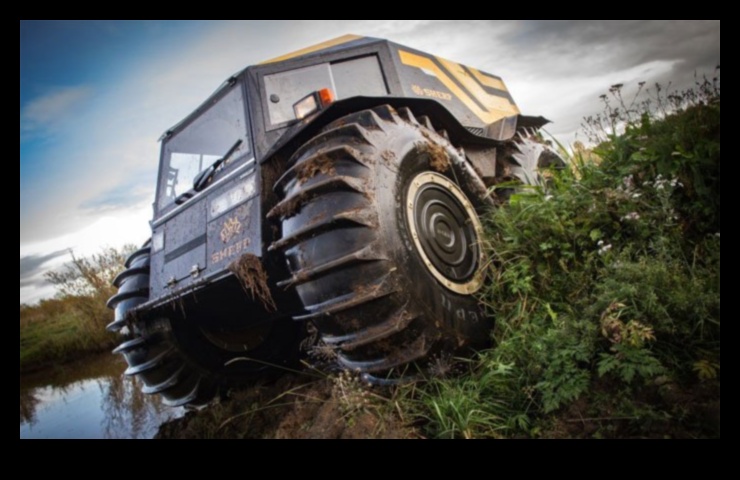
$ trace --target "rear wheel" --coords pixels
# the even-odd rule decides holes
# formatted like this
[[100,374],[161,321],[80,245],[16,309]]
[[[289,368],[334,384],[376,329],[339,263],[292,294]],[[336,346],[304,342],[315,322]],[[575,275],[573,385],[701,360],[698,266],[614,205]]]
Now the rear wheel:
[[484,283],[485,262],[480,243],[482,230],[473,193],[456,181],[456,166],[465,163],[464,156],[443,136],[434,131],[428,118],[416,119],[407,108],[398,112],[385,106],[347,116],[329,125],[292,157],[289,169],[274,187],[283,200],[270,214],[282,217],[282,238],[270,247],[284,252],[293,277],[283,285],[294,285],[308,313],[304,318],[315,323],[325,343],[336,348],[340,366],[359,371],[380,382],[401,374],[409,366],[441,350],[455,350],[487,343],[492,325],[475,296]]
[[184,315],[165,317],[159,316],[139,318],[131,312],[134,308],[148,302],[149,292],[150,248],[148,245],[128,258],[125,271],[114,281],[120,292],[109,301],[109,306],[115,309],[115,321],[108,328],[112,331],[125,333],[128,339],[113,352],[124,355],[129,367],[124,374],[138,376],[144,384],[144,394],[161,394],[165,403],[171,406],[203,406],[224,389],[279,372],[281,367],[295,359],[300,337],[297,323],[287,318],[255,323],[239,328],[232,327],[227,329],[209,328],[207,319],[194,319]]

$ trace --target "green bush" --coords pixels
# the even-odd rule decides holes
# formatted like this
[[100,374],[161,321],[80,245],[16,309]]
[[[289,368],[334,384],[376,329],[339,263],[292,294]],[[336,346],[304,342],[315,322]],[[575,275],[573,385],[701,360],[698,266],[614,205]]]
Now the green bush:
[[[704,423],[702,414],[715,399],[719,412],[720,255],[719,176],[719,78],[697,83],[697,88],[674,95],[657,88],[653,100],[625,105],[618,85],[605,97],[606,113],[586,120],[590,137],[602,142],[591,152],[580,149],[571,157],[572,169],[550,173],[547,188],[524,188],[487,218],[486,248],[491,258],[490,286],[481,297],[497,320],[494,348],[471,364],[468,376],[430,381],[421,394],[422,413],[430,434],[443,437],[502,436],[719,436],[719,427]],[[578,432],[569,427],[574,423],[583,427]]]

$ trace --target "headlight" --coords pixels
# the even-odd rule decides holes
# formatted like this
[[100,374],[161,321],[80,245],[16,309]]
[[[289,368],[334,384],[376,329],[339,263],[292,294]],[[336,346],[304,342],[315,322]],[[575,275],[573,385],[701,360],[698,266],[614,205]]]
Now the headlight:
[[295,103],[293,107],[295,116],[296,119],[300,120],[315,112],[328,106],[336,100],[333,92],[330,88],[325,88],[312,93]]
[[256,175],[252,174],[243,182],[212,200],[210,204],[210,212],[211,218],[217,217],[239,204],[252,197],[256,192]]

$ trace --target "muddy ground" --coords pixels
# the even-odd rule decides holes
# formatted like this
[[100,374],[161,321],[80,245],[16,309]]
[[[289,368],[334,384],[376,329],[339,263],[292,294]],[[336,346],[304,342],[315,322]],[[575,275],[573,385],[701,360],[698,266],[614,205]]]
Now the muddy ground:
[[[164,439],[425,439],[420,417],[410,418],[408,399],[397,397],[399,391],[363,385],[357,376],[347,373],[329,375],[309,371],[303,374],[289,374],[272,383],[261,383],[245,389],[229,392],[228,397],[198,412],[189,412],[182,418],[163,424],[155,438]],[[653,389],[654,398],[641,398],[639,404],[645,404],[645,411],[628,417],[620,413],[617,399],[610,412],[609,401],[599,406],[599,415],[589,416],[593,409],[586,400],[578,400],[556,414],[540,419],[541,432],[529,437],[521,437],[515,434],[510,438],[546,438],[557,439],[580,438],[642,438],[663,439],[720,438],[720,404],[719,381],[686,389],[670,384]],[[600,390],[609,391],[609,386],[596,385]]]
[[337,439],[405,439],[422,438],[419,432],[402,417],[400,410],[394,410],[386,392],[363,388],[358,378],[348,375],[329,377],[289,374],[272,384],[259,384],[251,388],[230,393],[229,398],[199,412],[190,412],[184,417],[162,425],[156,438],[163,439]]

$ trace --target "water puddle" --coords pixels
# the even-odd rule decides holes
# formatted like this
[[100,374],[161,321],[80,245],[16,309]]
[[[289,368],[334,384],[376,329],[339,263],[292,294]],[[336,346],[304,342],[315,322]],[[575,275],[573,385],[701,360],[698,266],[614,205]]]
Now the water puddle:
[[173,409],[163,405],[158,396],[147,396],[141,393],[139,380],[121,375],[126,367],[121,357],[108,354],[20,378],[20,439],[150,439],[157,433],[160,424],[184,415],[183,409]]

